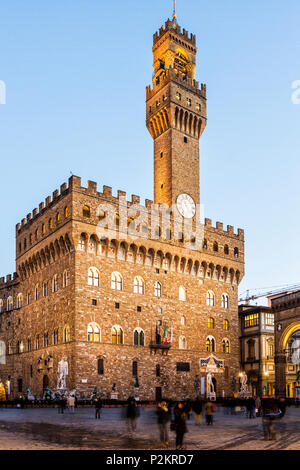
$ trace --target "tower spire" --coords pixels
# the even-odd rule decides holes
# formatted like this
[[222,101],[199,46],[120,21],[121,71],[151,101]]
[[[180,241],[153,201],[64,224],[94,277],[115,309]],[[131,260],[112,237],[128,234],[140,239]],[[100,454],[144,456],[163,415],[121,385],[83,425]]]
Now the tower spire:
[[177,24],[176,9],[176,0],[173,0],[173,27],[176,28]]

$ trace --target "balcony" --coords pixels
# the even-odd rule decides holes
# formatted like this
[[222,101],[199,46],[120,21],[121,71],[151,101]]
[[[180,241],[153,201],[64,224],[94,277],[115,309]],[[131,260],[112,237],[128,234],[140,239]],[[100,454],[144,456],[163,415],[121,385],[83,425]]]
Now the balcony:
[[152,356],[153,353],[156,354],[156,352],[160,350],[162,355],[168,355],[168,353],[171,347],[171,343],[158,343],[154,341],[151,341],[149,344],[150,352]]

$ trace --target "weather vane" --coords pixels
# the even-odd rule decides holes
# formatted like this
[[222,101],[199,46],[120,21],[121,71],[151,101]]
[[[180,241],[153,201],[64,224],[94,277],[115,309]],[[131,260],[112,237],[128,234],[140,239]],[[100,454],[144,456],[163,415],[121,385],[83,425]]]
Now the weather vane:
[[176,19],[176,0],[173,0],[174,4],[173,11],[173,18]]

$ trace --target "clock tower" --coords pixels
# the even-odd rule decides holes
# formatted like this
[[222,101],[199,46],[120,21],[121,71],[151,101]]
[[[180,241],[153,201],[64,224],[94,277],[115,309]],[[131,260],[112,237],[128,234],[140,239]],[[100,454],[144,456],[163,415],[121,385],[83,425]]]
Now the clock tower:
[[199,140],[206,126],[206,85],[201,85],[195,80],[196,58],[197,51],[195,35],[189,33],[178,25],[175,13],[172,21],[168,20],[153,37],[153,63],[154,71],[152,83],[146,90],[146,119],[147,127],[154,141],[154,202],[170,206],[176,204],[179,211],[182,215],[186,212],[187,217],[193,218],[195,204],[200,204],[199,157]]

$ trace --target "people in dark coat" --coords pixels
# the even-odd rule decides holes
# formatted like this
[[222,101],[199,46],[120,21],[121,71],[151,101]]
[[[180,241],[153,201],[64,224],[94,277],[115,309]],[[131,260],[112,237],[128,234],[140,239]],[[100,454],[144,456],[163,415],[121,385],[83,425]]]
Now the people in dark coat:
[[197,397],[195,401],[193,402],[192,409],[194,413],[196,426],[197,425],[200,425],[202,420],[202,410],[203,406],[200,397]]
[[131,432],[135,432],[136,430],[136,426],[137,410],[137,406],[136,401],[134,397],[129,397],[128,400],[127,411],[127,415],[128,431]]
[[157,415],[157,420],[159,428],[161,445],[163,447],[167,447],[169,443],[168,430],[168,424],[170,420],[170,412],[167,403],[163,400],[158,406],[156,411]]
[[62,395],[59,400],[59,407],[58,412],[62,414],[63,414],[66,407],[67,401],[64,395]]
[[175,423],[176,441],[176,449],[178,450],[182,450],[183,448],[183,444],[184,434],[187,433],[187,429],[186,422],[187,417],[183,403],[179,403],[175,408],[174,413]]
[[100,397],[96,397],[94,401],[95,405],[95,419],[100,419],[101,417],[102,402]]

